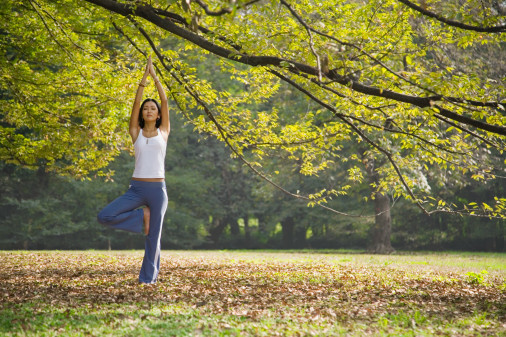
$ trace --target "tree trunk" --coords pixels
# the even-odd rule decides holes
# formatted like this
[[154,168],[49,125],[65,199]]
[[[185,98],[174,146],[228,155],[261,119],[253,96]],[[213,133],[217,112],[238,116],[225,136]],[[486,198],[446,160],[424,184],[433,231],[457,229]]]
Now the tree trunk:
[[212,223],[210,228],[209,231],[209,235],[211,239],[211,240],[215,245],[218,244],[219,240],[226,225],[226,221],[221,221],[221,219],[213,217]]
[[388,195],[382,191],[377,189],[380,179],[376,166],[375,160],[370,158],[364,158],[365,167],[371,182],[376,187],[373,187],[375,218],[375,222],[370,231],[370,243],[367,250],[371,253],[380,254],[389,254],[395,251],[391,245],[390,239],[391,231],[390,199]]
[[264,214],[260,214],[257,216],[258,222],[258,231],[263,234],[263,233],[267,233],[267,223],[266,225],[267,218]]
[[243,220],[244,218],[245,238],[248,243],[250,243],[251,235],[251,230],[249,224],[249,217],[244,215]]
[[230,225],[230,231],[233,236],[237,236],[240,234],[240,230],[239,226],[238,219],[234,217],[227,217],[227,221]]
[[504,225],[498,222],[497,224],[498,230],[497,229],[497,234],[494,239],[494,251],[501,252],[505,251],[505,240],[504,229]]
[[282,240],[283,248],[293,248],[294,236],[294,232],[295,222],[293,218],[291,217],[287,217],[281,221],[282,231]]
[[294,234],[294,248],[299,248],[297,249],[305,248],[306,246],[306,242],[307,228],[304,226],[302,226],[298,225],[300,226],[295,226]]
[[391,233],[390,199],[388,195],[376,191],[374,200],[375,206],[375,222],[371,229],[371,242],[368,248],[368,252],[379,254],[389,254],[395,251],[391,245],[390,237]]

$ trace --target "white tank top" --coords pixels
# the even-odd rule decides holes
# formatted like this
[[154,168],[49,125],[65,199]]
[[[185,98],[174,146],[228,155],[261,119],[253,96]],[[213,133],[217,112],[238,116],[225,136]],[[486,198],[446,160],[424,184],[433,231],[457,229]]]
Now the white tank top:
[[165,178],[164,161],[165,160],[166,148],[167,143],[162,136],[158,128],[156,137],[147,138],[143,136],[143,130],[141,129],[134,145],[135,153],[135,167],[133,175],[134,178]]

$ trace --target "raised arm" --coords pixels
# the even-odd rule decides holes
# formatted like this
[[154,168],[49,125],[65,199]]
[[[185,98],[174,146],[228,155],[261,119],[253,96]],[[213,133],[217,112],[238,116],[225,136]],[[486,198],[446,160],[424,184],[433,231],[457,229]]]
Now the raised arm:
[[130,118],[129,128],[129,132],[131,137],[134,144],[140,132],[139,120],[139,116],[140,106],[143,94],[144,88],[146,85],[147,77],[149,76],[151,60],[149,57],[144,75],[138,86]]
[[161,123],[159,127],[163,137],[167,141],[170,131],[170,122],[169,115],[168,102],[166,94],[162,85],[157,76],[152,63],[149,63],[149,72],[153,79],[156,87],[159,94],[161,109]]

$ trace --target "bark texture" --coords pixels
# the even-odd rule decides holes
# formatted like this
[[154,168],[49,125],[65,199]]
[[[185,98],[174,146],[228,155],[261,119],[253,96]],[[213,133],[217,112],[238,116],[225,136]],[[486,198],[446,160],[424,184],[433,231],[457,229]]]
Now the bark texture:
[[[375,208],[375,222],[370,231],[370,243],[368,246],[368,252],[378,254],[389,254],[395,251],[391,244],[390,238],[391,234],[391,224],[390,199],[388,195],[380,189],[373,187],[374,202]],[[378,186],[380,180],[374,159],[368,159],[364,160],[367,173],[373,186]]]
[[390,203],[390,199],[388,195],[377,192],[375,195],[375,223],[371,229],[371,242],[368,248],[368,252],[379,254],[389,254],[395,251],[391,245],[390,237],[391,235],[391,224]]

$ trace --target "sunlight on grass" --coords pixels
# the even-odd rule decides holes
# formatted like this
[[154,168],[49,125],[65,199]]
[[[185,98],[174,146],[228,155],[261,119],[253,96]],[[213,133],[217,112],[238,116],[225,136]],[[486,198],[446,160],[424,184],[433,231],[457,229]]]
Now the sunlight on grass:
[[154,286],[141,287],[136,282],[143,251],[103,251],[21,252],[0,252],[0,288],[3,294],[0,304],[0,335],[5,336],[307,336],[500,336],[505,330],[506,304],[504,254],[464,254],[452,253],[402,254],[382,256],[348,252],[226,251],[163,251],[160,281]]
[[485,270],[494,275],[506,276],[506,253],[459,253],[453,252],[435,253],[409,253],[405,252],[389,255],[366,254],[359,251],[343,250],[330,250],[325,252],[304,250],[300,251],[224,251],[167,251],[163,253],[176,256],[203,257],[215,259],[219,261],[227,260],[231,262],[239,261],[257,263],[267,263],[274,260],[280,262],[315,263],[340,264],[382,265],[413,270],[451,271],[460,272],[479,272]]
[[150,306],[144,302],[133,305],[104,305],[97,307],[86,307],[71,310],[42,304],[19,306],[3,312],[0,321],[0,333],[4,336],[139,336],[299,336],[311,335],[318,336],[394,336],[400,334],[404,336],[428,336],[435,335],[464,336],[489,335],[491,328],[499,326],[497,322],[483,314],[471,316],[451,322],[425,316],[416,310],[413,315],[402,313],[371,319],[368,323],[359,321],[344,324],[337,319],[322,318],[308,319],[303,316],[291,315],[283,317],[268,317],[252,319],[246,316],[206,314],[194,309],[171,305],[158,305]]

